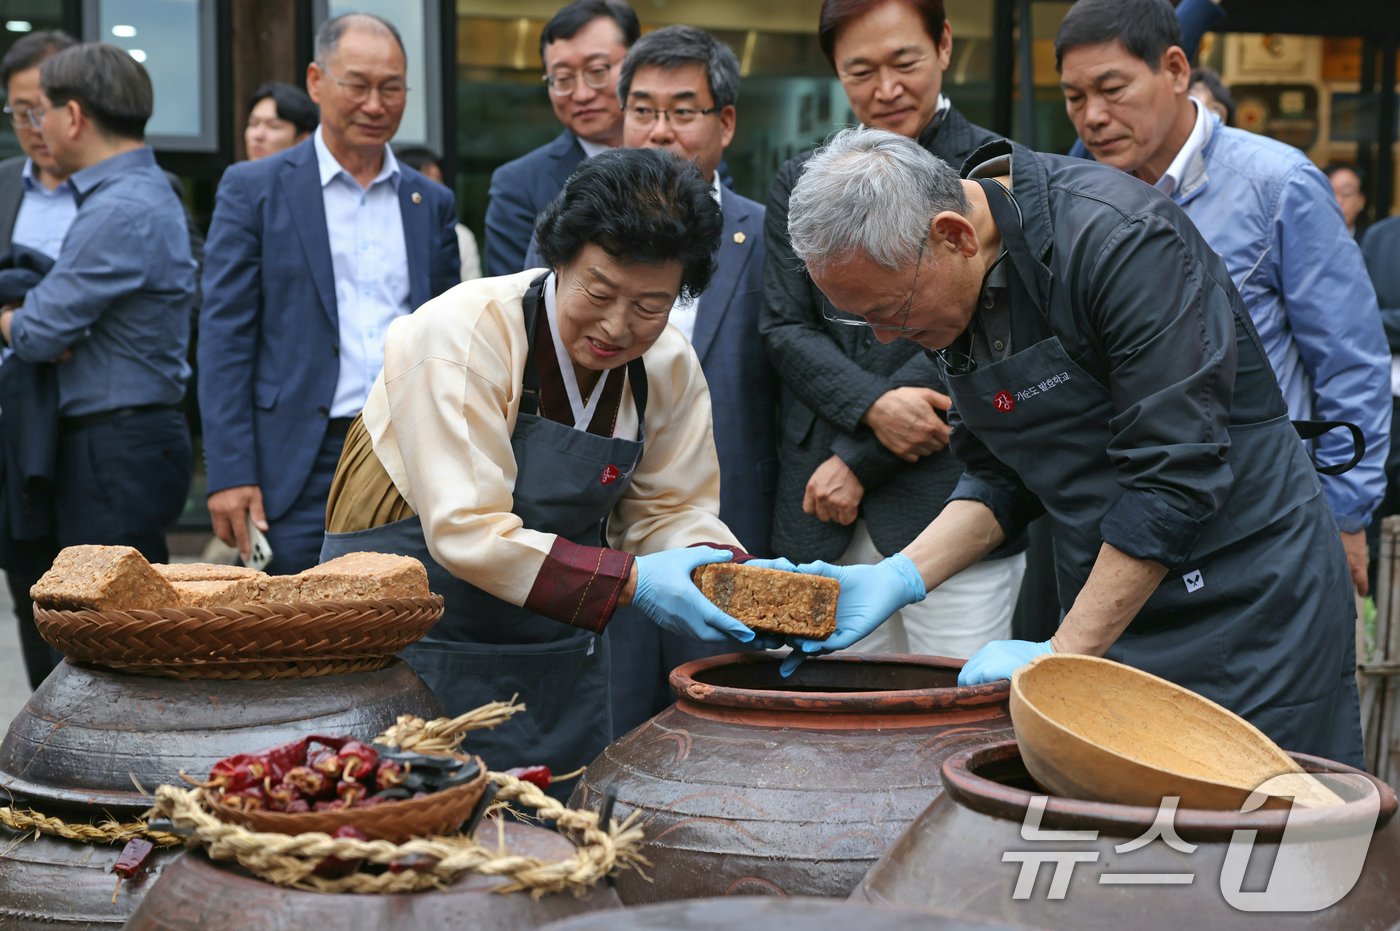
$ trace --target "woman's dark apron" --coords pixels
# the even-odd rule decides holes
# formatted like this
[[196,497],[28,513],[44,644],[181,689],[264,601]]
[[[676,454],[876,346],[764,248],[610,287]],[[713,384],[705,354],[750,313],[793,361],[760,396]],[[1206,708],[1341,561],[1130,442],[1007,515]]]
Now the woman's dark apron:
[[[572,771],[591,762],[611,739],[610,703],[606,639],[602,635],[574,628],[504,601],[452,575],[431,557],[418,516],[367,530],[326,535],[321,554],[322,562],[350,552],[372,551],[413,556],[426,566],[431,591],[444,596],[445,614],[426,637],[401,654],[442,701],[450,717],[489,702],[517,697],[528,709],[493,729],[470,732],[463,746],[496,769],[543,763],[556,773]],[[537,416],[539,380],[534,351],[535,326],[542,313],[542,278],[534,282],[522,301],[531,350],[526,364],[522,404],[511,440],[517,467],[512,510],[529,530],[557,534],[581,545],[602,546],[602,523],[627,490],[643,451],[647,383],[641,358],[629,363],[628,374],[638,412],[639,427],[637,440],[598,436]],[[619,477],[604,483],[603,473]],[[555,794],[568,792],[562,784]]]
[[[1237,479],[1218,515],[1208,523],[1187,561],[1167,576],[1106,656],[1187,687],[1242,715],[1286,749],[1362,766],[1359,712],[1354,675],[1354,607],[1350,575],[1334,521],[1299,434],[1285,415],[1265,422],[1230,426],[1227,459]],[[1041,500],[1054,522],[1056,570],[1062,610],[1068,610],[1087,580],[1102,545],[1099,523],[1123,493],[1108,455],[1115,412],[1110,391],[1071,359],[1057,337],[1050,337],[999,362],[946,378],[954,405],[965,426]],[[1014,285],[1044,314],[1050,286],[1048,269],[1031,256],[1015,209],[997,184],[982,181],[1016,276]]]

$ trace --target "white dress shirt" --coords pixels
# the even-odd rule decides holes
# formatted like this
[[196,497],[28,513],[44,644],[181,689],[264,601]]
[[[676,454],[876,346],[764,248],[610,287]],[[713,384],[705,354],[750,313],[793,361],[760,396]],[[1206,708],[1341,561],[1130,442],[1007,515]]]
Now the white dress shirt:
[[612,147],[605,144],[595,143],[576,136],[576,138],[584,152],[587,159],[603,152],[609,151]]
[[401,169],[390,148],[386,144],[383,168],[365,190],[328,150],[319,127],[314,134],[333,267],[339,336],[339,374],[330,413],[331,418],[354,417],[362,408],[382,367],[389,323],[411,311],[407,256],[398,191]]
[[[668,321],[682,331],[688,342],[693,342],[694,331],[698,315],[699,297],[690,298],[678,297],[671,310]],[[722,186],[720,176],[716,170],[712,183],[711,192],[717,204],[722,207]]]
[[1153,186],[1170,198],[1179,186],[1191,160],[1201,149],[1205,140],[1205,126],[1209,116],[1204,106],[1194,97],[1189,97],[1196,108],[1196,121],[1190,134],[1165,173]]
[[35,250],[56,259],[77,212],[77,207],[72,184],[66,180],[50,192],[34,175],[33,159],[26,161],[22,174],[23,196],[14,224],[11,241]]

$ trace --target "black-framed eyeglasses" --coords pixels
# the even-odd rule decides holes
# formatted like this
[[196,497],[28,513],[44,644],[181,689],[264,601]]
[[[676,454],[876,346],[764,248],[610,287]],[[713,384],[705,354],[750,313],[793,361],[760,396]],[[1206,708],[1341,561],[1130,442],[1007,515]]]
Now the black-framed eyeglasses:
[[341,88],[343,94],[349,102],[358,105],[368,102],[372,93],[378,92],[381,103],[386,106],[396,106],[405,102],[409,86],[404,82],[394,79],[379,85],[372,85],[366,82],[356,80],[348,81],[342,80],[336,76],[324,65],[317,62],[318,68]]
[[949,348],[943,350],[929,349],[938,359],[946,374],[955,376],[969,374],[977,368],[976,360],[959,350]]
[[611,71],[616,62],[598,62],[585,67],[581,72],[561,71],[543,77],[551,94],[558,96],[570,96],[576,89],[579,75],[587,86],[594,89],[604,89],[609,82]]
[[872,323],[862,318],[840,317],[833,316],[828,313],[824,313],[825,318],[830,322],[846,326],[862,327],[893,332],[912,332],[917,328],[911,328],[906,325],[912,308],[912,304],[917,291],[917,282],[927,241],[926,235],[921,243],[916,265],[916,269],[913,284],[910,295],[899,323],[895,325],[883,323]]
[[690,108],[681,108],[661,109],[644,106],[626,106],[626,111],[631,113],[637,124],[644,126],[651,126],[656,122],[659,116],[664,116],[673,127],[688,126],[704,116],[720,112],[719,106],[706,109]]

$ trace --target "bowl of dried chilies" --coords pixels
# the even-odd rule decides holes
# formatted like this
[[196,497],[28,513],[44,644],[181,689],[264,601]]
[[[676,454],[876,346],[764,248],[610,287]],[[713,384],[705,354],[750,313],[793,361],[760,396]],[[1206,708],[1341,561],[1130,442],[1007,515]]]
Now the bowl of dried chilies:
[[311,832],[331,834],[349,824],[371,839],[402,843],[413,837],[450,834],[470,817],[487,783],[487,770],[480,758],[458,754],[428,754],[403,750],[381,750],[349,737],[313,735],[297,741],[251,753],[233,755],[213,765],[207,781],[192,783],[204,788],[206,800],[217,818],[262,832],[294,835]]

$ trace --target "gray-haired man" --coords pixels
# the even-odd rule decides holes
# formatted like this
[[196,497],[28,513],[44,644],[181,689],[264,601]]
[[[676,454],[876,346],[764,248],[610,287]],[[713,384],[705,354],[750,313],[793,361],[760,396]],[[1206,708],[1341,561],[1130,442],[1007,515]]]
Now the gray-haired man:
[[1254,329],[1221,259],[1170,198],[1116,170],[998,142],[983,147],[966,163],[962,177],[911,141],[880,130],[843,132],[809,163],[791,198],[789,228],[794,249],[833,304],[863,318],[882,342],[909,337],[941,360],[952,400],[952,448],[968,468],[940,516],[906,550],[874,566],[815,566],[842,583],[836,632],[827,642],[802,641],[809,653],[842,648],[1018,533],[1043,511],[1053,519],[1063,621],[1049,642],[993,641],[969,660],[959,679],[967,685],[1002,678],[1043,652],[1106,655],[1193,689],[1244,716],[1285,748],[1361,765],[1350,574],[1331,514]]

